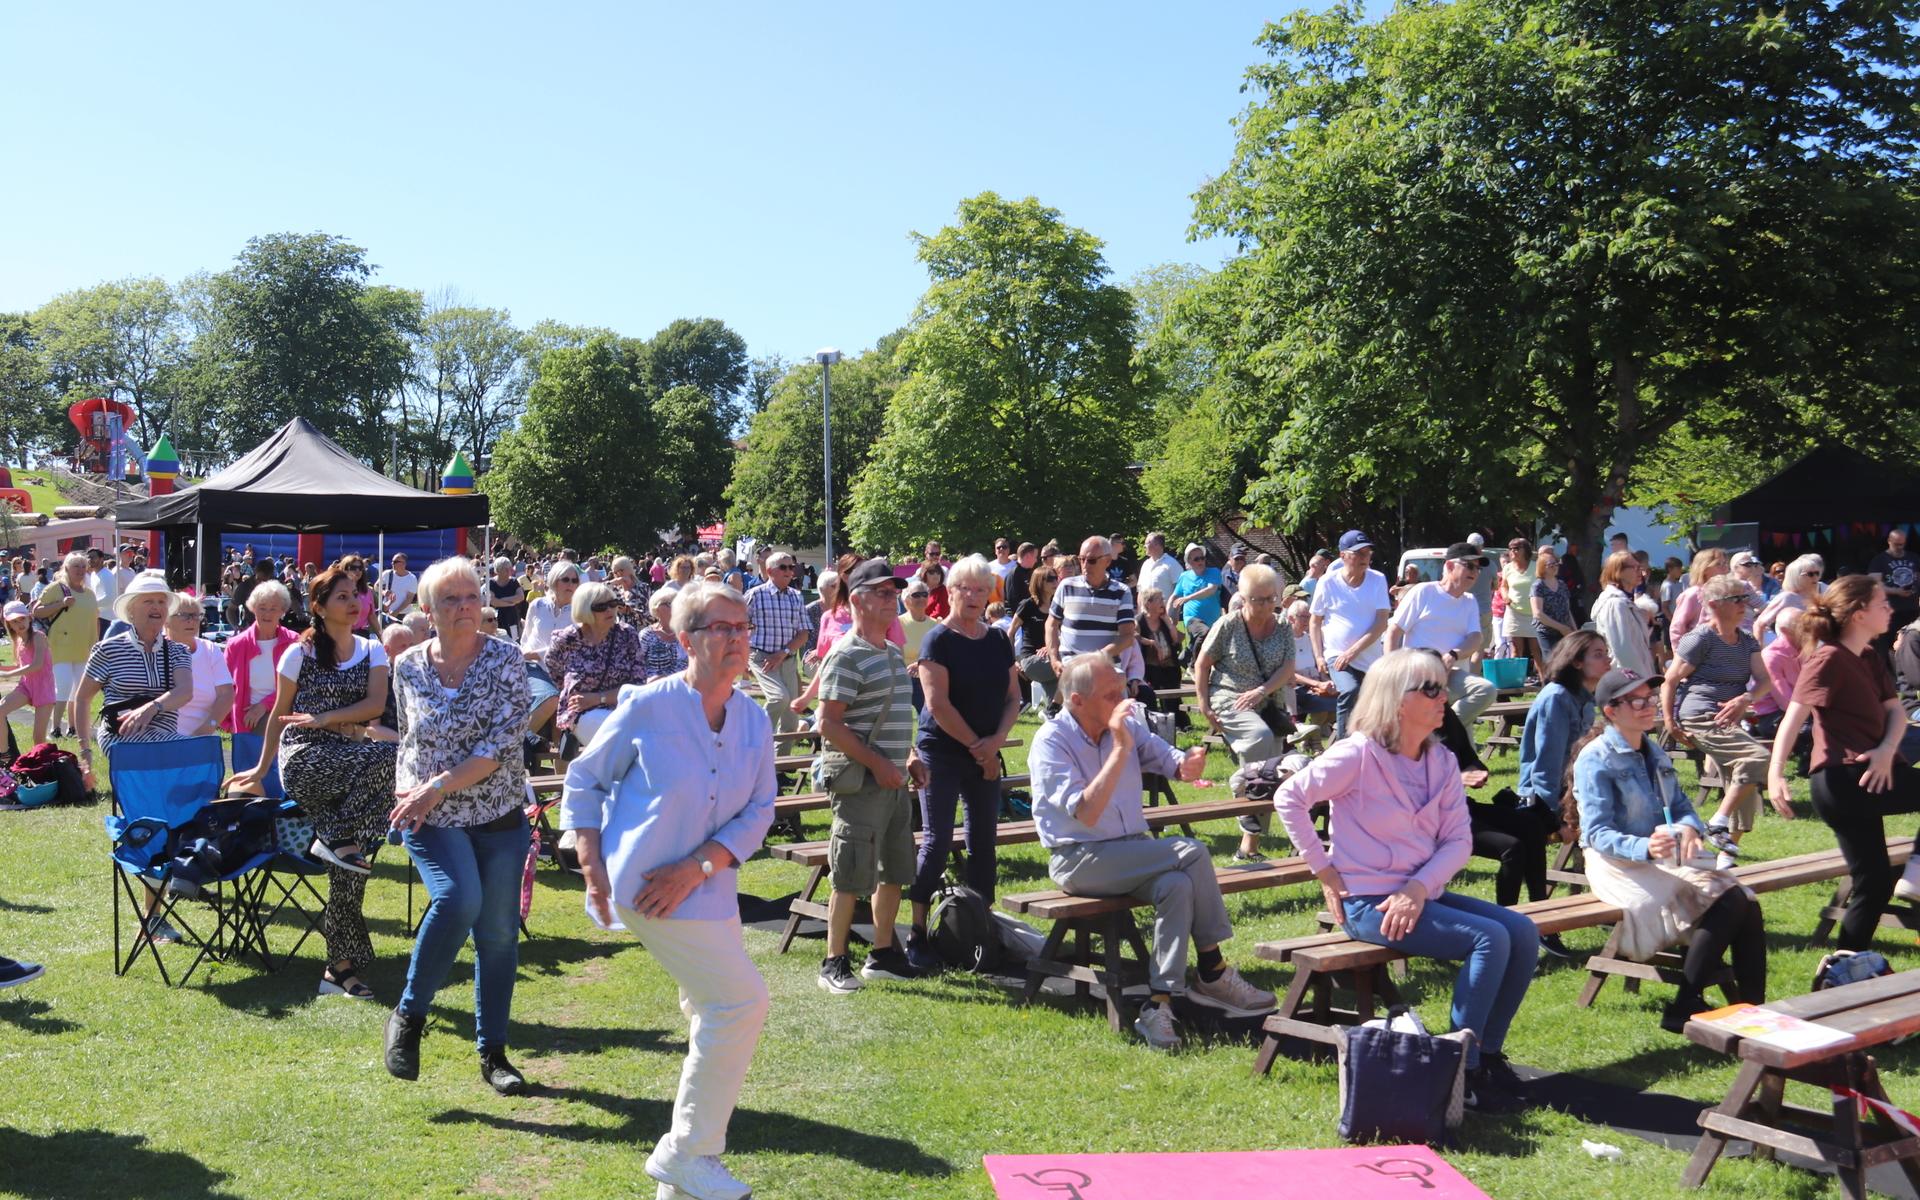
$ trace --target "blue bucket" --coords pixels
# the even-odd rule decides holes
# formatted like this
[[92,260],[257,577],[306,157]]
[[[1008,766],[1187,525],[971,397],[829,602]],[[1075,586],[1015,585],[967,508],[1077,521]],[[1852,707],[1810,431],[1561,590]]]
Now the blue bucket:
[[21,782],[17,785],[14,796],[15,802],[26,807],[42,806],[52,803],[58,795],[58,781],[50,781],[38,784]]
[[1484,677],[1498,688],[1506,689],[1521,688],[1524,684],[1530,659],[1517,658],[1492,658],[1483,660],[1482,668]]

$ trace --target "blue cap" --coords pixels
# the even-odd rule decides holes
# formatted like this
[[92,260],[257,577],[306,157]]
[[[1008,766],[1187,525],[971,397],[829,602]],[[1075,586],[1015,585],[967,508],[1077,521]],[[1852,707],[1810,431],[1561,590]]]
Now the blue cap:
[[1363,532],[1357,529],[1347,531],[1341,536],[1338,543],[1339,550],[1343,553],[1363,548],[1370,548],[1373,544]]

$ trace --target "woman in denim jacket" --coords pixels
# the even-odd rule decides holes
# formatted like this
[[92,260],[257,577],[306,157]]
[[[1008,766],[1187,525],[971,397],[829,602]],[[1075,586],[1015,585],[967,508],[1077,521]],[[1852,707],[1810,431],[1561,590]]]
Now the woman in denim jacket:
[[1681,989],[1661,1018],[1662,1028],[1679,1033],[1690,1015],[1706,1006],[1703,993],[1730,947],[1740,1001],[1764,1003],[1767,971],[1762,914],[1757,900],[1728,872],[1691,867],[1706,830],[1680,787],[1670,760],[1649,735],[1658,714],[1655,692],[1662,679],[1615,668],[1594,689],[1603,723],[1577,747],[1573,772],[1588,881],[1598,897],[1622,909],[1623,955],[1640,962],[1692,935],[1684,954]]

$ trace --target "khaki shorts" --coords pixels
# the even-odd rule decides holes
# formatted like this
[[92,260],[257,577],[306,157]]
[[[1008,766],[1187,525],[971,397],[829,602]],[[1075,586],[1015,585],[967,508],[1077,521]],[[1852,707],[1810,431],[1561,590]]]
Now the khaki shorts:
[[1709,718],[1681,719],[1681,725],[1707,758],[1716,764],[1730,789],[1749,784],[1753,786],[1738,808],[1729,814],[1729,827],[1743,832],[1753,829],[1760,807],[1760,791],[1765,785],[1770,756],[1769,748],[1740,727],[1720,727]]
[[833,796],[829,854],[831,891],[855,895],[869,895],[880,884],[906,886],[913,881],[916,868],[916,846],[911,827],[912,793],[906,789],[883,789],[870,785],[862,790]]

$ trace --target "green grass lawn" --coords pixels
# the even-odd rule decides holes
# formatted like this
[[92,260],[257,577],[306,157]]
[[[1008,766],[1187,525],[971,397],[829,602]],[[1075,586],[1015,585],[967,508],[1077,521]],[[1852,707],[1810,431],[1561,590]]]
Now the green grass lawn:
[[[464,954],[430,1024],[419,1083],[394,1082],[381,1067],[381,1024],[401,985],[408,952],[405,875],[392,857],[378,864],[367,900],[379,961],[367,977],[385,1005],[317,997],[318,938],[277,974],[215,963],[183,990],[166,990],[148,966],[116,979],[109,965],[110,895],[100,808],[0,815],[0,952],[48,963],[46,979],[0,995],[0,1074],[12,1097],[0,1127],[0,1195],[40,1197],[652,1196],[640,1163],[666,1124],[686,1041],[674,986],[636,943],[589,926],[574,877],[541,869],[514,1005],[513,1054],[538,1089],[523,1099],[497,1098],[478,1078],[472,1040],[471,957]],[[1021,1009],[999,987],[967,977],[868,987],[852,998],[830,999],[814,986],[821,942],[803,939],[781,957],[770,934],[749,930],[746,945],[772,988],[772,1015],[732,1126],[729,1164],[766,1199],[990,1197],[982,1153],[1275,1149],[1337,1145],[1335,1072],[1330,1063],[1281,1060],[1267,1079],[1250,1079],[1251,1045],[1211,1043],[1163,1056],[1111,1034],[1101,1017],[1047,1003]],[[1614,980],[1590,1011],[1574,1007],[1584,973],[1557,969],[1536,981],[1507,1046],[1516,1062],[1713,1104],[1732,1080],[1732,1064],[1657,1028],[1664,987],[1630,995]],[[1685,1156],[1547,1109],[1504,1118],[1469,1118],[1450,1160],[1493,1197],[1677,1196]],[[1228,898],[1238,933],[1227,949],[1257,984],[1280,989],[1287,973],[1250,959],[1255,941],[1311,932],[1319,900],[1312,886]],[[1775,995],[1805,991],[1820,953],[1805,944],[1824,890],[1811,887],[1766,896]],[[1704,1193],[1716,1196],[1818,1196],[1831,1184],[1794,1168],[1724,1159]],[[1756,856],[1781,856],[1832,844],[1820,822],[1767,817],[1748,843]],[[1429,1027],[1446,1028],[1451,967],[1416,964],[1409,989]],[[1896,1047],[1880,1056],[1896,1103],[1920,1108],[1919,1051]],[[760,858],[743,869],[742,890],[774,898],[802,886],[799,869]],[[1042,852],[1030,846],[1002,850],[1002,888],[1044,886]],[[1879,946],[1901,969],[1920,965],[1909,939],[1885,933]],[[1475,859],[1457,885],[1491,899],[1490,863]],[[1620,1145],[1624,1162],[1595,1162],[1580,1148],[1583,1137]],[[1218,857],[1232,852],[1232,824],[1203,827]],[[1512,781],[1513,756],[1505,755],[1492,786]],[[1593,931],[1568,940],[1590,950],[1603,939]],[[1209,776],[1224,781],[1227,760],[1216,753]]]
[[52,483],[50,477],[38,472],[14,470],[12,476],[15,487],[27,491],[33,498],[32,511],[51,517],[55,508],[66,503],[60,492]]

